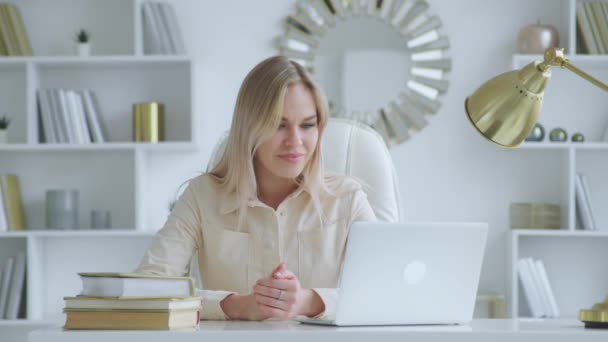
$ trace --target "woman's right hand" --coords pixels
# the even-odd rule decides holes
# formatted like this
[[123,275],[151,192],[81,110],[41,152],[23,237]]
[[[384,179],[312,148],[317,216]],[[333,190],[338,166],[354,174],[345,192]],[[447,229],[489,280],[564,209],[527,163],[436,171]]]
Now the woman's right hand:
[[245,295],[234,294],[230,295],[220,302],[220,305],[227,318],[233,320],[245,320],[258,321],[265,320],[272,317],[267,311],[262,310],[256,301],[253,294]]

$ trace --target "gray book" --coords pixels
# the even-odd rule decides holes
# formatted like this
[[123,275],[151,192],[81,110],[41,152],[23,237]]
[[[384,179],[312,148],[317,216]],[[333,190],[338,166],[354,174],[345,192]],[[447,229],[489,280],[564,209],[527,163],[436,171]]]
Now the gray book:
[[106,142],[107,138],[107,134],[105,126],[100,117],[99,108],[94,94],[91,90],[87,89],[83,90],[81,94],[87,121],[88,127],[90,134],[92,142],[98,143],[102,143]]
[[168,3],[162,3],[159,4],[161,12],[161,17],[163,20],[164,24],[168,29],[170,41],[173,53],[178,54],[186,54],[185,46],[180,28],[178,24],[177,16],[173,7]]
[[38,89],[38,98],[40,121],[41,127],[38,128],[44,133],[44,142],[49,143],[57,143],[58,141],[55,135],[55,131],[53,123],[52,115],[51,104],[49,97],[49,92],[45,89]]
[[587,197],[585,193],[585,189],[583,185],[583,179],[581,174],[577,173],[575,177],[575,186],[576,206],[579,219],[583,230],[594,230],[594,227],[591,214],[590,207],[589,203],[587,201]]
[[174,54],[173,48],[172,48],[170,40],[168,28],[164,23],[162,19],[161,10],[161,4],[156,2],[151,3],[152,14],[154,18],[154,22],[157,24],[156,26],[158,30],[160,41],[161,54],[165,55],[169,55]]
[[149,2],[144,2],[142,5],[143,31],[144,37],[144,53],[150,55],[161,54],[161,43],[160,39],[159,26],[156,21],[153,13],[152,4]]
[[6,311],[5,318],[10,319],[17,319],[19,311],[20,304],[22,299],[23,288],[25,280],[26,260],[25,252],[21,251],[23,252],[19,252],[16,258],[15,264],[10,283],[10,287],[9,291]]
[[5,315],[8,299],[9,290],[11,277],[13,269],[15,258],[11,257],[6,260],[5,266],[3,270],[2,278],[2,282],[0,284],[0,318],[6,317]]

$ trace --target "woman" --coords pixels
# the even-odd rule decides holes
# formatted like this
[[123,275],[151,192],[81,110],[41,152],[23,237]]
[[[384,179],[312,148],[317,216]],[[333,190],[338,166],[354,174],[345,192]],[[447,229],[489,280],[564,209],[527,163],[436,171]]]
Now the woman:
[[219,163],[211,171],[192,180],[142,260],[136,272],[143,273],[173,275],[185,275],[193,253],[197,250],[203,289],[201,319],[241,319],[245,320],[288,319],[297,315],[320,317],[334,314],[337,297],[337,286],[348,230],[352,222],[375,220],[375,216],[360,185],[350,178],[336,175],[326,176],[323,170],[320,143],[328,117],[328,105],[323,92],[300,65],[281,55],[263,60],[247,75],[240,88],[225,151]]

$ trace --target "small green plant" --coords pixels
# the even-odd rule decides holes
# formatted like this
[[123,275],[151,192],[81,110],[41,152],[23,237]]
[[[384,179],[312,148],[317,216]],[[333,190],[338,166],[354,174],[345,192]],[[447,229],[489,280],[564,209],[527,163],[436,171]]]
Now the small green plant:
[[1,118],[0,116],[0,130],[4,130],[7,129],[10,123],[10,119],[6,116],[2,116]]
[[83,29],[82,29],[77,33],[76,37],[76,41],[79,43],[88,43],[90,38],[90,34],[86,31]]

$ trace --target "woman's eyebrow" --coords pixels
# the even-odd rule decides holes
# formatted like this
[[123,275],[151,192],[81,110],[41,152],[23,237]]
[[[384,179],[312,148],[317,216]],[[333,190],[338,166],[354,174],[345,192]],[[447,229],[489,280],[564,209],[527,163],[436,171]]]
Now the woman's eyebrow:
[[[314,119],[318,118],[317,117],[316,113],[315,115],[310,116],[302,120],[303,121],[308,121]],[[282,119],[281,117],[281,121],[285,121],[289,122],[289,120],[288,119],[283,117]]]

